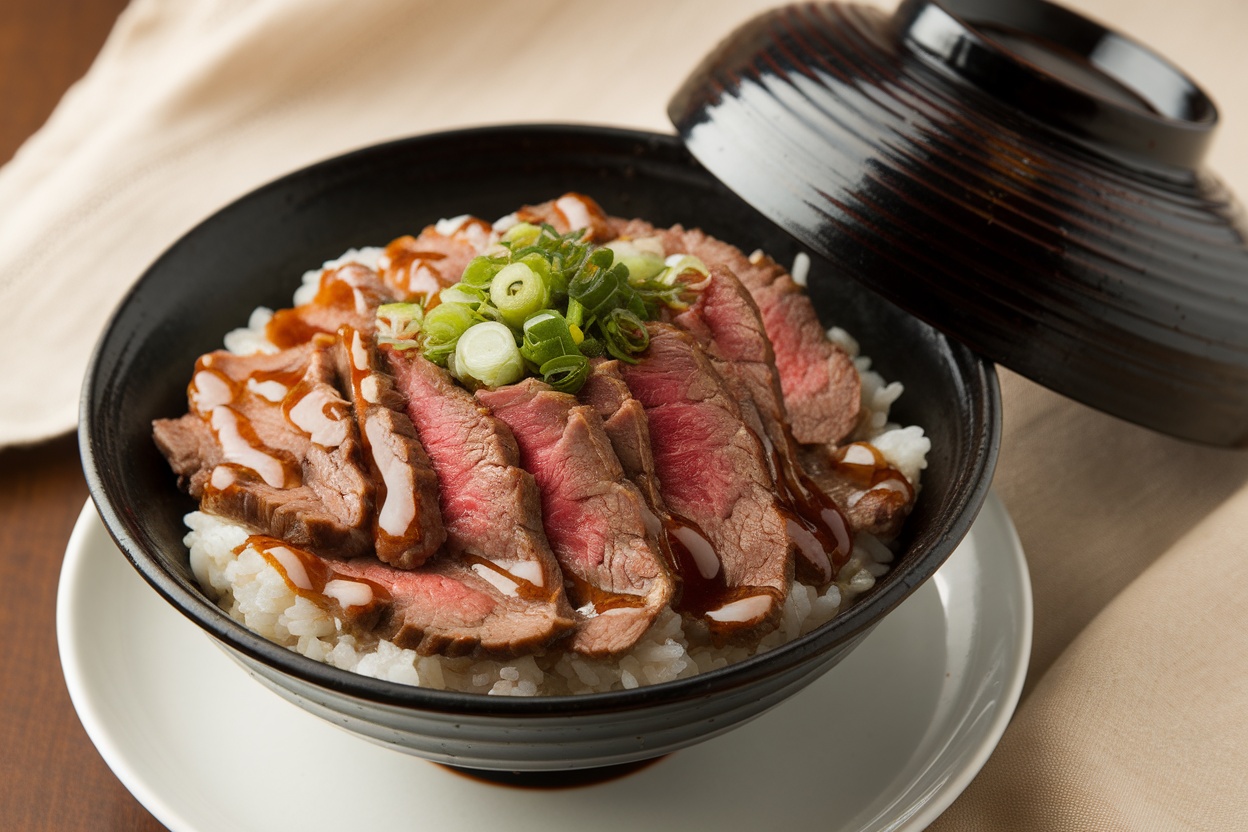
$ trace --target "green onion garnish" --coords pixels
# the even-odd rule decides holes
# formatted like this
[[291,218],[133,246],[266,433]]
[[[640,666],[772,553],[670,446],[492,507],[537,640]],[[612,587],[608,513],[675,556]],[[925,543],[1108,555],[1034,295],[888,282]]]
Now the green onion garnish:
[[441,290],[439,297],[440,303],[457,303],[467,305],[475,309],[487,300],[489,289],[488,285],[484,288],[477,288],[461,282]]
[[609,313],[607,319],[602,325],[606,350],[614,357],[628,363],[637,363],[635,355],[644,351],[649,346],[649,334],[643,320],[628,309],[617,308]]
[[581,354],[558,356],[540,365],[539,371],[544,382],[554,389],[564,393],[575,394],[581,388],[588,377],[590,370],[590,360]]
[[483,255],[474,258],[469,262],[460,279],[460,283],[479,289],[488,289],[494,277],[508,262],[507,257],[491,257]]
[[393,338],[388,327],[419,343],[426,357],[451,369],[452,374],[468,387],[495,387],[516,381],[527,372],[539,376],[558,391],[576,393],[590,372],[590,359],[608,355],[634,364],[650,344],[646,322],[657,318],[663,308],[686,309],[711,279],[701,260],[683,254],[663,259],[660,238],[614,242],[602,248],[585,241],[583,228],[561,235],[548,223],[540,226],[521,222],[503,234],[498,246],[468,262],[459,283],[440,291],[437,304],[419,320],[419,306],[405,318],[378,324],[384,337]]
[[458,341],[464,332],[474,325],[483,320],[468,304],[453,302],[443,302],[428,312],[425,316],[423,327],[424,340],[422,347],[423,355],[429,360],[446,367],[448,357],[454,353]]
[[521,354],[537,368],[556,357],[568,355],[581,355],[567,322],[557,310],[547,309],[530,316],[524,323]]
[[522,261],[505,266],[494,277],[490,287],[490,299],[494,307],[498,309],[503,322],[517,329],[521,328],[528,317],[546,308],[550,301],[550,294],[546,283],[538,272]]
[[459,381],[472,388],[483,386],[493,388],[513,383],[521,379],[525,373],[525,365],[511,329],[504,324],[492,320],[472,325],[457,339],[451,372]]
[[414,342],[410,346],[415,346],[414,341],[421,331],[424,317],[423,309],[419,303],[391,303],[379,306],[376,313],[379,340],[389,343],[404,342]]
[[526,222],[519,222],[506,231],[502,236],[500,242],[515,248],[520,248],[533,245],[542,233],[542,228]]
[[[661,253],[661,247],[644,246],[635,241],[624,241],[616,240],[605,246],[613,251],[616,262],[625,266],[628,270],[630,283],[636,285],[652,279],[661,273],[665,267],[664,257]],[[657,240],[649,238],[651,242],[657,244]]]

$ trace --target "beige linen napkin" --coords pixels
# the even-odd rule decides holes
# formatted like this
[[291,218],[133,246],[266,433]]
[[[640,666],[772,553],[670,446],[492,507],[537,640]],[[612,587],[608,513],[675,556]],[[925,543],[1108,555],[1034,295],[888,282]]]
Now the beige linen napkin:
[[[108,312],[147,264],[192,224],[256,185],[317,159],[376,141],[449,127],[520,121],[574,121],[668,130],[664,103],[681,79],[722,36],[769,1],[633,0],[629,2],[346,0],[136,0],[120,20],[94,67],[0,175],[0,390],[0,445],[36,441],[73,428],[82,369]],[[935,824],[938,829],[1248,829],[1248,577],[1248,454],[1199,448],[1106,417],[1003,370],[1006,428],[996,486],[1016,522],[1031,565],[1036,611],[1035,645],[1024,700],[999,749],[962,798]],[[1248,89],[1247,4],[1239,0],[1072,0],[1072,5],[1162,50],[1201,81],[1221,104],[1225,123],[1210,162],[1237,192],[1248,197]]]
[[67,95],[46,125],[0,174],[0,312],[6,329],[0,348],[0,445],[43,439],[74,427],[80,379],[97,335],[124,291],[163,250],[198,220],[259,184],[316,160],[377,141],[452,127],[523,121],[562,121],[667,129],[666,100],[703,55],[738,23],[768,5],[764,0],[723,0],[713,3],[636,0],[624,2],[365,0],[138,0],[124,12],[93,68]]

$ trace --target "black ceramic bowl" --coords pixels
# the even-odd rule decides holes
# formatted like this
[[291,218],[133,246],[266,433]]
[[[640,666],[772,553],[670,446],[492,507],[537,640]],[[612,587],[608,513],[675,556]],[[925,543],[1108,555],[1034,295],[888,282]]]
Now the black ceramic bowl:
[[673,137],[613,129],[555,126],[485,128],[419,137],[361,150],[296,172],[238,200],[189,232],[153,265],[121,304],[98,346],[86,378],[80,424],[84,468],[93,498],[110,533],[143,577],[175,607],[207,632],[255,678],[301,707],[362,736],[440,762],[474,768],[536,771],[601,766],[650,758],[722,733],[779,703],[835,665],[891,610],[935,572],[968,530],[988,490],[999,442],[999,398],[992,366],[904,312],[835,275],[817,259],[811,268],[810,291],[821,314],[855,334],[884,377],[903,381],[907,391],[893,411],[899,421],[924,425],[934,447],[896,567],[853,607],[824,627],[765,655],[694,678],[626,691],[571,697],[509,698],[425,690],[355,675],[321,664],[268,642],[229,618],[201,593],[189,568],[182,516],[193,508],[151,440],[151,420],[185,413],[187,385],[196,356],[220,346],[224,332],[244,324],[254,306],[286,307],[303,271],[356,246],[381,244],[444,217],[468,213],[490,218],[573,189],[591,195],[612,214],[694,225],[750,250],[760,246],[782,262],[792,262],[799,245],[708,175]]

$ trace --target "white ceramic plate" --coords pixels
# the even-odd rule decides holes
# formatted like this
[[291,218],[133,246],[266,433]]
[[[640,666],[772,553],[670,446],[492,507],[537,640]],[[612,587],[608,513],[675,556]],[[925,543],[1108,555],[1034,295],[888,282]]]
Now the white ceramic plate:
[[505,826],[513,832],[663,828],[893,830],[922,828],[943,811],[978,772],[999,739],[1018,699],[1030,650],[1032,615],[1030,585],[1021,547],[1004,507],[993,494],[962,545],[932,579],[882,622],[854,653],[806,690],[741,729],[674,754],[619,779],[582,787],[554,790],[522,789],[479,782],[415,757],[371,744],[302,711],[261,686],[145,584],[112,543],[88,502],[69,542],[59,587],[57,621],[61,659],[72,700],[87,732],[112,770],[157,819],[176,832],[234,830],[436,829],[447,832]]

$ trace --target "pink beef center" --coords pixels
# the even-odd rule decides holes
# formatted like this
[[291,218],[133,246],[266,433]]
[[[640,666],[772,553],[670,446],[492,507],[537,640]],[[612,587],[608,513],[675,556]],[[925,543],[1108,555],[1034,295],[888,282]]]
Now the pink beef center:
[[657,474],[670,501],[685,506],[700,506],[721,519],[729,516],[736,501],[742,482],[725,450],[732,437],[725,435],[723,420],[706,419],[705,406],[695,403],[674,403],[648,411],[653,452]]
[[825,361],[827,353],[825,349],[812,349],[804,343],[803,333],[800,327],[794,327],[785,312],[785,304],[774,304],[765,311],[765,328],[772,341],[776,363],[785,396],[813,396],[825,392],[831,382]]

